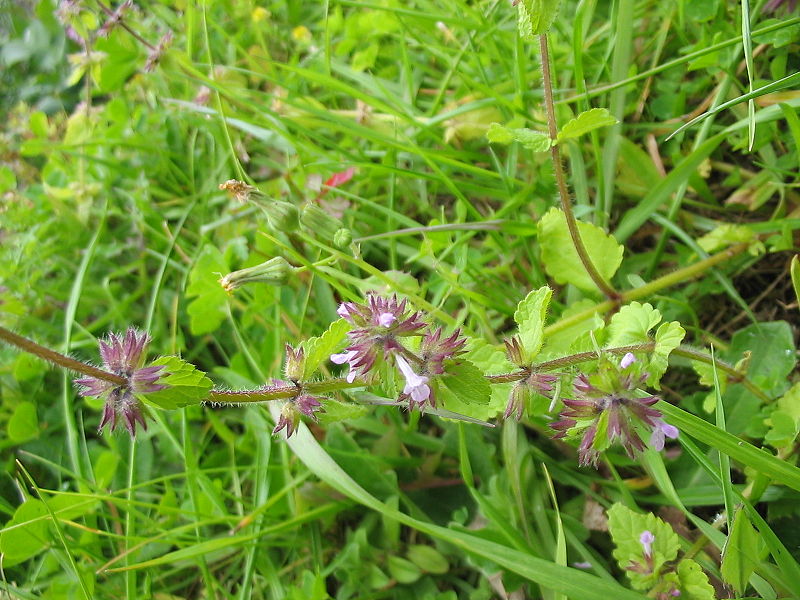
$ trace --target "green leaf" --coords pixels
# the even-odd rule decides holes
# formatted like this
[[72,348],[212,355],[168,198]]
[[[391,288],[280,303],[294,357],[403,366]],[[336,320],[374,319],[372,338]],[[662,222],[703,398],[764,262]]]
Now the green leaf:
[[[538,232],[541,249],[541,256],[547,273],[560,284],[570,283],[583,290],[595,292],[596,286],[586,271],[573,245],[563,211],[557,208],[551,208],[538,223]],[[613,237],[594,225],[578,221],[578,230],[584,245],[596,269],[604,279],[610,280],[616,272],[621,263],[624,249]]]
[[398,582],[402,584],[411,584],[418,580],[422,575],[420,568],[410,561],[401,557],[392,555],[388,557],[387,564],[390,575]]
[[646,383],[660,390],[659,384],[660,378],[666,371],[668,367],[668,358],[670,353],[680,345],[686,333],[683,327],[676,321],[661,324],[656,332],[655,339],[655,347],[653,352],[649,354],[650,360],[648,371],[649,375]]
[[334,353],[340,349],[347,333],[351,328],[350,324],[344,319],[339,319],[331,323],[328,328],[321,336],[310,338],[303,343],[305,353],[304,374],[304,378],[307,379],[313,375],[321,364],[327,360]]
[[363,416],[369,412],[369,408],[363,405],[350,402],[348,403],[329,398],[322,401],[324,412],[319,412],[317,415],[319,422],[324,425],[335,422],[355,419]]
[[[439,380],[442,385],[461,402],[467,404],[488,404],[491,393],[491,387],[481,370],[467,360],[461,360],[457,362],[451,362],[445,366],[445,373]],[[449,406],[448,409],[455,410]]]
[[790,268],[791,278],[795,294],[795,295],[800,305],[800,260],[797,254],[792,259]]
[[800,383],[797,383],[776,402],[776,407],[767,421],[770,429],[765,437],[765,441],[776,448],[788,447],[793,444],[800,430]]
[[12,520],[7,523],[0,534],[0,551],[3,555],[3,566],[12,566],[34,556],[46,547],[51,540],[48,527],[49,518],[47,509],[40,500],[28,499],[15,510]]
[[611,319],[608,329],[609,335],[606,345],[610,347],[616,347],[642,343],[650,341],[649,331],[661,321],[661,313],[649,303],[632,302],[621,308]]
[[707,576],[703,571],[698,563],[690,559],[684,559],[679,562],[676,571],[678,582],[678,591],[681,591],[681,600],[715,600],[716,597],[714,588],[710,584]]
[[697,240],[698,245],[707,253],[712,253],[732,245],[745,242],[750,244],[748,251],[753,255],[757,255],[765,251],[764,244],[758,238],[752,228],[745,225],[724,224],[717,227]]
[[549,29],[558,14],[560,0],[521,0],[517,3],[518,13],[518,27],[520,35],[524,40],[531,42],[536,40],[534,36],[546,33]]
[[449,568],[449,564],[446,558],[437,550],[434,547],[426,545],[412,545],[408,547],[407,556],[412,562],[425,572],[436,574],[444,574],[448,572]]
[[228,314],[228,295],[219,283],[219,279],[230,271],[229,267],[222,253],[214,245],[206,245],[201,252],[189,275],[189,283],[186,293],[189,297],[196,296],[188,306],[187,311],[191,318],[190,327],[193,334],[198,335],[213,332],[219,327]]
[[519,328],[519,335],[528,360],[531,360],[539,354],[542,346],[545,319],[552,293],[551,289],[546,285],[537,290],[531,291],[523,300],[518,303],[517,308],[514,314],[514,319]]
[[595,129],[616,124],[618,120],[610,114],[608,110],[604,108],[594,108],[583,112],[578,115],[565,124],[557,134],[556,143],[560,143],[565,140],[579,137]]
[[31,402],[21,402],[15,409],[8,423],[7,429],[9,440],[15,443],[20,443],[38,437],[39,433],[39,426],[36,408],[35,404]]
[[732,528],[723,552],[721,567],[721,573],[724,581],[733,586],[739,594],[743,593],[751,575],[760,562],[761,549],[763,545],[758,533],[750,521],[745,511],[740,507],[736,512]]
[[[650,513],[646,514],[637,513],[620,503],[615,503],[608,511],[608,527],[616,547],[613,554],[621,568],[625,570],[633,586],[638,589],[647,589],[652,587],[658,580],[661,569],[666,562],[674,560],[680,548],[680,538],[668,524]],[[645,565],[644,550],[639,537],[646,531],[652,532],[654,539],[651,547],[653,566],[652,573],[645,574],[627,570],[633,564]]]
[[[484,375],[507,373],[515,370],[515,366],[508,360],[504,351],[480,338],[468,338],[466,349],[465,359],[469,361],[479,368]],[[480,406],[474,405],[470,407],[472,410],[469,416],[485,421],[494,418],[503,412],[508,402],[511,384],[495,384],[491,386],[491,399],[489,404]],[[481,415],[474,414],[477,410]]]
[[492,123],[489,128],[486,134],[489,141],[493,143],[508,144],[515,141],[520,143],[524,147],[532,150],[536,152],[544,152],[550,149],[552,145],[551,139],[547,134],[526,128],[508,128],[496,123]]
[[213,384],[204,372],[197,369],[191,364],[176,356],[164,356],[152,361],[149,366],[164,365],[164,372],[169,374],[160,378],[158,382],[171,386],[166,389],[156,392],[140,395],[145,401],[160,408],[170,410],[198,404],[206,398]]

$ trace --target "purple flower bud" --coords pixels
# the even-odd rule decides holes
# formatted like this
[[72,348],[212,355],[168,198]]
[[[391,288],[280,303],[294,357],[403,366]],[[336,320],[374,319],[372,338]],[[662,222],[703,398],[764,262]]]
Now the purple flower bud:
[[622,369],[626,369],[636,361],[636,357],[632,353],[628,352],[623,357],[620,362],[620,366]]
[[293,382],[297,382],[303,379],[305,367],[305,360],[304,351],[302,347],[295,349],[287,343],[285,346],[286,353],[285,372],[286,377]]

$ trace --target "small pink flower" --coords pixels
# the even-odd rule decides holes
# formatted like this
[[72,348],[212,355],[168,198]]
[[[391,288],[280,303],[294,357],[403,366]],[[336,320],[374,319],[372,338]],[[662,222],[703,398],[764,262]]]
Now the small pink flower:
[[400,355],[395,355],[395,361],[406,381],[403,394],[410,397],[410,407],[415,405],[422,407],[431,396],[431,390],[428,384],[429,378],[415,373],[409,363]]
[[652,545],[655,540],[654,534],[648,530],[646,530],[641,533],[639,541],[643,548],[644,556],[648,558],[652,557]]

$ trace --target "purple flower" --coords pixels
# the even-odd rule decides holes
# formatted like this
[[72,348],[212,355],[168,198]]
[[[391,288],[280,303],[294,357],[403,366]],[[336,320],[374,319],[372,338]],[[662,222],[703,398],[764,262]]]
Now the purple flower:
[[[573,384],[576,399],[563,399],[564,407],[560,414],[560,420],[549,425],[556,431],[554,438],[559,439],[578,434],[583,434],[578,448],[580,465],[596,465],[600,452],[618,440],[631,459],[646,448],[640,433],[651,431],[650,443],[657,450],[663,450],[665,437],[674,438],[678,436],[678,429],[664,421],[661,412],[651,407],[660,399],[655,396],[640,398],[637,391],[647,378],[647,374],[640,372],[641,366],[626,354],[617,366],[606,354],[600,359],[597,371],[591,375],[581,374],[575,377]],[[601,430],[605,435],[601,438],[596,435]]]
[[109,33],[122,21],[126,12],[133,6],[133,0],[126,0],[121,4],[120,4],[114,12],[110,15],[106,21],[98,31],[97,36],[103,38],[108,37]]
[[442,339],[443,331],[440,326],[432,333],[429,332],[425,334],[420,345],[419,353],[422,360],[425,365],[425,370],[428,374],[435,375],[440,375],[444,373],[444,361],[451,360],[464,353],[464,347],[466,343],[466,339],[461,336],[461,330],[458,329],[448,337]]
[[654,534],[648,530],[646,530],[641,533],[639,540],[643,548],[643,553],[646,558],[652,557],[652,545],[655,540]]
[[650,441],[651,446],[658,451],[664,450],[665,442],[665,437],[672,439],[676,439],[679,435],[679,430],[674,426],[667,423],[660,418],[656,418],[652,420],[655,422],[655,427],[652,433]]
[[431,400],[431,404],[433,405],[431,389],[428,384],[429,377],[416,374],[410,365],[402,355],[398,354],[395,358],[396,365],[400,370],[406,381],[403,392],[402,397],[408,397],[410,408],[418,407],[423,410],[427,401]]
[[104,369],[127,380],[122,385],[93,377],[78,378],[73,382],[85,388],[79,392],[81,396],[106,397],[99,429],[109,425],[112,431],[116,428],[120,415],[131,436],[135,436],[136,422],[146,430],[147,426],[144,416],[144,408],[135,395],[150,393],[166,389],[167,385],[158,383],[159,379],[167,374],[162,372],[163,366],[142,367],[146,348],[150,340],[146,333],[129,328],[123,337],[115,334],[109,334],[108,339],[99,341],[99,347]]
[[377,364],[388,359],[403,349],[399,339],[406,336],[420,335],[426,324],[422,319],[422,313],[408,310],[406,300],[398,301],[397,297],[385,298],[370,293],[364,305],[348,302],[342,303],[336,312],[355,327],[347,334],[351,344],[341,353],[332,355],[330,360],[337,364],[348,364],[350,368],[347,378],[349,382],[366,375],[375,368]]

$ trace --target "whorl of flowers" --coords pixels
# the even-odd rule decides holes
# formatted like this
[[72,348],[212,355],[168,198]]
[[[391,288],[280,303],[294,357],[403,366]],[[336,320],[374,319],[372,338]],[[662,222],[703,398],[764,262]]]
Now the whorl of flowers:
[[81,396],[101,397],[105,399],[102,418],[99,426],[100,430],[108,424],[113,432],[120,419],[132,437],[135,435],[137,422],[146,430],[147,426],[144,416],[145,411],[137,395],[150,393],[166,389],[167,385],[159,383],[159,379],[167,374],[163,372],[163,366],[143,367],[146,349],[150,339],[146,333],[129,328],[123,336],[110,333],[107,339],[99,341],[99,349],[105,370],[125,379],[125,383],[119,384],[93,377],[75,378],[74,383],[84,388],[79,392]]
[[[376,372],[382,364],[392,365],[397,368],[405,383],[397,401],[407,401],[410,408],[424,409],[428,406],[435,406],[433,378],[445,373],[445,361],[453,360],[464,352],[466,341],[458,330],[446,337],[441,327],[431,331],[421,312],[409,309],[406,300],[399,300],[395,295],[387,299],[371,293],[364,304],[349,302],[342,303],[336,312],[355,327],[348,334],[350,344],[342,353],[334,354],[329,358],[336,364],[348,364],[347,382],[352,382]],[[404,343],[402,339],[421,335],[418,352],[412,352]]]
[[665,438],[677,438],[678,429],[663,420],[661,412],[651,407],[660,399],[656,396],[638,397],[637,389],[646,382],[647,374],[643,373],[633,354],[627,353],[617,365],[606,355],[601,356],[597,370],[590,375],[578,374],[573,381],[574,399],[562,399],[565,407],[560,414],[560,420],[549,425],[557,431],[553,437],[557,439],[582,435],[578,451],[580,464],[597,466],[598,455],[616,440],[622,445],[629,457],[633,458],[646,447],[641,435],[650,432],[650,445],[658,451],[664,449]]

